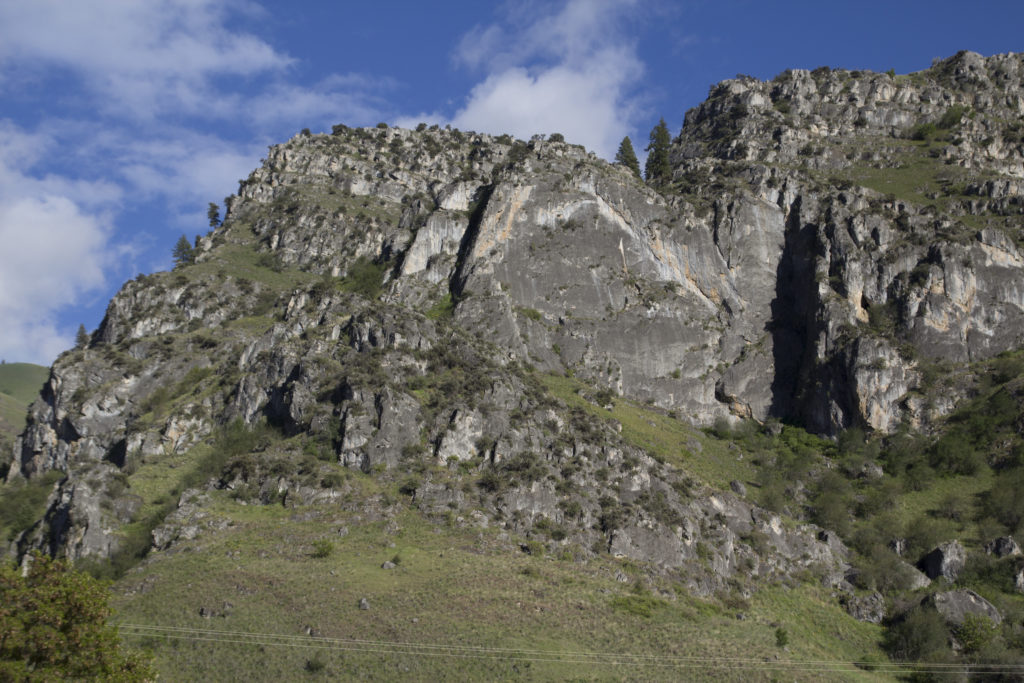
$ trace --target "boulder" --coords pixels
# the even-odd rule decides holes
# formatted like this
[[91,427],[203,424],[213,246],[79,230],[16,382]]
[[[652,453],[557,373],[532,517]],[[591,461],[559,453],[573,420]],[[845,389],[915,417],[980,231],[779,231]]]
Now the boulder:
[[856,619],[860,621],[878,624],[884,619],[886,612],[886,608],[884,599],[882,595],[876,591],[868,595],[858,596],[851,596],[845,599],[844,606],[847,612]]
[[935,607],[936,611],[951,625],[958,626],[963,624],[967,616],[972,615],[981,616],[990,619],[995,626],[1002,622],[1002,616],[993,605],[973,591],[967,590],[953,590],[934,594],[926,599],[926,603]]
[[958,541],[954,540],[942,544],[931,551],[921,560],[919,566],[930,579],[944,578],[950,582],[955,581],[964,567],[966,559],[966,553],[962,545]]
[[1021,551],[1019,546],[1011,536],[996,538],[985,545],[985,550],[987,554],[993,554],[1000,558],[1010,556],[1020,555]]

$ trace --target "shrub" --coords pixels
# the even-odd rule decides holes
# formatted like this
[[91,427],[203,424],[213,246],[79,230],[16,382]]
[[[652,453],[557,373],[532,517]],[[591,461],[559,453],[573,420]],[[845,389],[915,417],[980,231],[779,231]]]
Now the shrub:
[[961,432],[955,431],[945,435],[932,447],[929,459],[930,465],[937,470],[943,473],[965,475],[975,475],[984,465],[984,455],[976,450],[974,444]]
[[906,661],[920,661],[943,657],[946,653],[948,634],[942,618],[935,610],[918,607],[911,611],[902,619],[892,624],[886,635],[885,646],[894,659]]
[[522,451],[504,461],[502,469],[514,475],[521,483],[528,484],[540,480],[547,472],[547,468],[536,453],[529,451]]
[[322,488],[340,488],[345,483],[346,479],[345,474],[338,472],[327,473],[322,479],[320,483]]
[[317,673],[323,671],[327,664],[324,662],[320,653],[316,653],[313,657],[306,661],[305,670],[310,673]]
[[963,648],[965,653],[972,654],[982,651],[991,643],[995,634],[995,626],[989,618],[978,614],[966,614],[962,624],[955,629],[956,636]]
[[488,468],[481,475],[477,482],[477,486],[483,491],[490,493],[496,493],[501,491],[508,484],[507,480],[503,477],[493,468]]
[[313,551],[312,556],[316,558],[327,558],[333,553],[334,549],[333,543],[325,539],[318,540],[313,543]]
[[787,630],[781,627],[778,627],[775,632],[776,646],[780,648],[784,648],[788,645],[789,641],[789,635]]
[[370,299],[375,299],[383,288],[383,276],[388,267],[387,263],[378,264],[361,256],[349,267],[348,272],[341,284],[341,290],[358,294]]
[[927,122],[916,126],[911,130],[910,137],[912,140],[925,141],[932,139],[937,134],[938,130],[937,126],[933,123]]
[[950,129],[958,125],[968,109],[962,105],[952,105],[947,110],[937,123],[938,128],[945,129]]

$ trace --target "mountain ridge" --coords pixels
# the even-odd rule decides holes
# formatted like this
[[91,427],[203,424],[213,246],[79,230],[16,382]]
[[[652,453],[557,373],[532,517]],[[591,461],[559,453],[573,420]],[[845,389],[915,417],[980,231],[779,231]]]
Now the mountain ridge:
[[[826,69],[787,72],[768,82],[741,76],[713,87],[706,102],[689,112],[671,148],[672,177],[655,188],[573,144],[537,137],[529,142],[422,125],[416,130],[335,127],[330,135],[301,134],[269,150],[267,158],[225,203],[225,218],[173,272],[141,276],[121,288],[89,343],[58,358],[20,440],[7,481],[50,486],[44,515],[9,538],[12,555],[34,548],[120,569],[226,531],[231,516],[209,513],[228,500],[265,507],[388,511],[406,504],[433,521],[453,514],[502,527],[506,545],[570,553],[583,562],[610,557],[645,563],[694,595],[744,594],[807,573],[861,610],[859,589],[904,590],[930,582],[914,565],[942,539],[881,527],[896,494],[913,501],[922,475],[960,482],[981,471],[994,477],[1013,476],[1019,439],[1011,420],[983,423],[1006,440],[988,453],[952,440],[981,424],[978,405],[1019,406],[1017,355],[1024,333],[1024,270],[1021,187],[1024,176],[1024,66],[1020,55],[959,54],[908,76]],[[994,533],[1013,533],[1021,521],[997,516],[961,524],[974,557]]]

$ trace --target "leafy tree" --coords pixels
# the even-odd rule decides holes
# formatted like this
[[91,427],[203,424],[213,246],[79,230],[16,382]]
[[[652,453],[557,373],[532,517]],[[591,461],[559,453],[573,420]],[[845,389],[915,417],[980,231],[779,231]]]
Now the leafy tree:
[[210,202],[208,206],[208,210],[207,214],[210,227],[215,228],[220,225],[219,207],[216,203]]
[[185,235],[182,235],[176,243],[172,253],[176,265],[186,265],[194,263],[195,257],[194,249]]
[[621,142],[615,157],[615,162],[623,165],[630,170],[639,178],[641,177],[641,172],[638,160],[630,139],[627,135]]
[[663,117],[651,132],[649,145],[645,148],[648,153],[645,168],[645,176],[648,183],[655,184],[661,184],[668,180],[671,174],[671,169],[669,159],[669,149],[671,138],[666,124]]
[[84,348],[88,345],[90,338],[84,324],[81,323],[76,334],[76,340],[75,342],[76,348]]
[[935,610],[918,607],[909,612],[904,618],[891,624],[887,633],[885,645],[894,659],[905,661],[931,661],[940,660],[948,654],[948,633],[944,622]]
[[106,586],[87,574],[73,571],[67,561],[59,561],[37,554],[32,556],[27,571],[23,573],[15,564],[8,564],[0,568],[0,679],[26,681],[74,680],[142,681],[156,679],[150,663],[122,645],[115,628],[106,624],[109,611]]
[[560,133],[552,133],[548,139],[551,142],[559,142],[564,143],[565,141],[564,135]]

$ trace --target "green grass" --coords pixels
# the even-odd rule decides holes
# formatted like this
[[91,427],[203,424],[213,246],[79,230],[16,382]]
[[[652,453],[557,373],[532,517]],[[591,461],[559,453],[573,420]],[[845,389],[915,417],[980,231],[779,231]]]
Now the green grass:
[[[944,499],[954,494],[961,496],[968,501],[973,501],[996,482],[995,473],[987,466],[974,475],[937,478],[925,490],[906,492],[898,497],[895,509],[897,518],[904,526],[924,516],[936,516],[936,512]],[[958,536],[963,540],[986,542],[992,539],[977,539],[977,526],[972,522],[973,515],[968,515],[962,524],[949,523],[950,530],[955,532],[952,537]]]
[[571,407],[580,407],[604,420],[616,420],[621,426],[622,438],[632,445],[643,449],[653,457],[673,465],[715,488],[727,488],[731,480],[752,481],[757,473],[747,459],[739,460],[724,441],[708,437],[694,427],[650,407],[620,397],[614,398],[614,408],[610,411],[585,399],[580,393],[595,391],[577,379],[553,374],[538,375],[547,390]]
[[434,320],[446,320],[451,318],[454,312],[455,306],[455,302],[450,292],[442,297],[433,305],[429,308],[425,314],[427,318]]
[[930,156],[931,152],[942,149],[947,143],[931,141],[888,140],[887,144],[897,148],[896,157],[900,159],[898,166],[882,168],[856,166],[843,171],[841,175],[854,182],[884,194],[892,194],[898,198],[921,206],[928,205],[938,206],[943,204],[943,198],[934,199],[926,195],[937,192],[942,195],[958,194],[959,186],[966,178],[966,172],[958,167],[944,164],[943,159]]
[[[736,609],[674,591],[666,579],[654,579],[657,597],[643,596],[611,577],[637,568],[606,557],[582,563],[526,555],[494,530],[437,526],[412,509],[397,506],[378,522],[368,507],[345,511],[334,505],[303,510],[302,516],[279,506],[242,506],[218,492],[208,512],[230,525],[183,544],[173,552],[157,553],[114,586],[116,618],[119,623],[267,634],[286,637],[252,639],[205,633],[208,640],[130,636],[129,642],[152,649],[164,678],[179,680],[401,679],[406,680],[577,680],[666,679],[742,680],[764,675],[763,661],[779,654],[787,679],[818,680],[822,673],[785,662],[829,659],[846,662],[881,659],[878,627],[853,621],[815,585],[769,588],[755,595],[742,610],[748,618],[736,619]],[[773,624],[783,620],[791,635],[788,653],[776,648]],[[830,679],[869,680],[871,676],[847,666],[850,672]],[[315,557],[318,541],[335,546],[327,557]],[[381,564],[399,554],[402,562],[394,570],[381,570]],[[323,670],[307,673],[306,665],[318,653]],[[200,607],[225,616],[200,617]],[[358,609],[360,598],[369,600],[370,610]],[[669,658],[700,657],[700,661]]]
[[49,369],[45,367],[27,363],[0,363],[0,434],[13,438],[24,429],[28,406],[34,401],[48,377]]
[[257,282],[274,291],[282,292],[306,287],[321,276],[292,268],[274,269],[266,265],[267,259],[260,259],[266,254],[261,254],[250,244],[229,243],[218,247],[213,257],[203,262],[175,271],[192,278],[210,276],[221,278],[223,274],[237,278]]
[[48,378],[49,368],[28,363],[5,363],[0,365],[0,394],[5,394],[26,405],[36,398],[42,386]]

